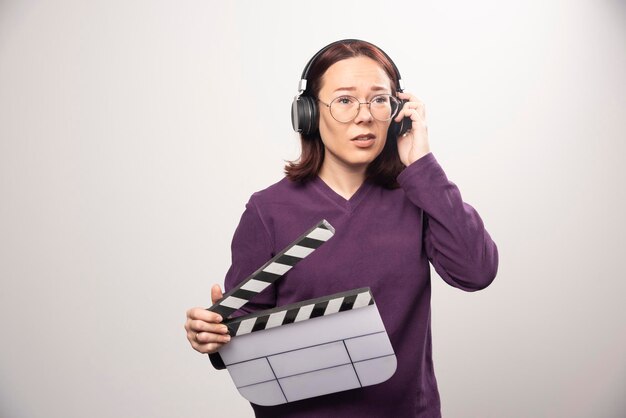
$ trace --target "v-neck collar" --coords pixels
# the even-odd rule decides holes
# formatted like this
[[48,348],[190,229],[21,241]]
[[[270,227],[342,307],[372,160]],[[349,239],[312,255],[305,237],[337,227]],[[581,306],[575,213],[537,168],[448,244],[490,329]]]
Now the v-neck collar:
[[366,179],[362,184],[349,199],[346,199],[335,191],[317,175],[312,181],[313,186],[324,195],[340,207],[350,213],[354,210],[363,199],[371,188],[372,183]]

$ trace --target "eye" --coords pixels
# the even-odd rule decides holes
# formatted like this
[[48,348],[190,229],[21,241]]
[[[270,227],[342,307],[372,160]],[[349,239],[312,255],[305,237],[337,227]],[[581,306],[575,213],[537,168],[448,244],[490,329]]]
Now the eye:
[[335,102],[341,105],[349,105],[355,103],[355,98],[354,98],[350,96],[341,96],[337,98],[336,97]]
[[379,104],[384,104],[388,103],[390,99],[389,98],[387,95],[378,95],[380,96],[376,96],[372,99],[372,103]]

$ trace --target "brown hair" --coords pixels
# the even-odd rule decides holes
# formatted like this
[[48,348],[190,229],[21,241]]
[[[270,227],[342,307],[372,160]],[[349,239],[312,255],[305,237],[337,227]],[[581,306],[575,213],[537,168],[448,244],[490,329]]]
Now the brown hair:
[[[394,66],[387,56],[376,46],[368,42],[357,40],[347,40],[333,45],[321,54],[310,67],[307,78],[307,89],[303,95],[317,97],[321,89],[322,78],[327,69],[336,62],[350,58],[362,56],[368,57],[379,63],[391,80],[391,87],[393,92],[398,90],[398,80]],[[300,134],[302,152],[299,159],[293,161],[289,161],[285,167],[285,174],[290,180],[303,183],[316,177],[320,171],[324,158],[325,149],[318,130],[315,134]],[[389,140],[393,130],[394,123],[393,120],[387,133],[387,140],[382,151],[369,165],[366,170],[366,179],[387,188],[399,188],[396,178],[405,167],[398,154],[396,141]]]

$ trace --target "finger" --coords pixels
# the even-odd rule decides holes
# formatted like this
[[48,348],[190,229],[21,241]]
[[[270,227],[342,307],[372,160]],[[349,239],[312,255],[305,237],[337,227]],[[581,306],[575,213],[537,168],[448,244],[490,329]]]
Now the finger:
[[412,109],[416,110],[421,113],[424,112],[425,112],[425,106],[423,103],[419,102],[406,102],[403,108],[406,109]]
[[406,110],[410,109],[417,110],[420,115],[424,120],[425,118],[425,107],[424,103],[418,101],[414,102],[415,101],[412,101],[405,103],[402,109]]
[[395,122],[400,122],[404,117],[408,117],[410,109],[402,108],[394,119]]
[[398,97],[404,100],[408,100],[404,104],[403,108],[409,107],[414,108],[421,108],[425,109],[425,103],[416,96],[409,93],[398,92]]
[[209,332],[221,334],[228,334],[228,329],[225,325],[217,323],[210,323],[203,321],[199,320],[195,320],[190,323],[189,331],[198,332]]
[[231,338],[231,335],[226,335],[216,334],[208,332],[201,332],[199,333],[194,333],[192,337],[193,340],[200,344],[219,343],[223,344],[229,342]]
[[[412,106],[407,106],[405,105],[398,113],[394,119],[397,123],[405,117],[410,117],[415,111],[420,118],[425,122],[425,108],[420,108],[414,105]],[[417,121],[421,119],[414,119],[412,119],[412,120]]]
[[413,122],[421,123],[421,124],[425,125],[425,120],[422,114],[419,109],[410,109],[410,112],[408,116],[410,117]]
[[400,98],[404,100],[408,100],[410,102],[420,102],[422,101],[418,99],[418,97],[410,93],[404,92],[398,92],[397,94],[399,98]]
[[192,347],[193,348],[197,351],[204,354],[210,354],[215,352],[222,348],[224,345],[224,343],[215,343],[201,344],[190,339]]
[[221,288],[218,284],[214,284],[211,289],[211,295],[212,303],[214,304],[220,299],[224,296],[223,295]]
[[404,117],[408,117],[414,122],[420,122],[425,123],[425,120],[417,109],[408,109],[410,108],[405,109],[403,108],[399,113],[394,120],[399,123]]
[[217,313],[208,310],[204,308],[195,307],[187,311],[187,318],[193,320],[202,320],[207,322],[218,323],[222,322],[223,320],[222,316]]

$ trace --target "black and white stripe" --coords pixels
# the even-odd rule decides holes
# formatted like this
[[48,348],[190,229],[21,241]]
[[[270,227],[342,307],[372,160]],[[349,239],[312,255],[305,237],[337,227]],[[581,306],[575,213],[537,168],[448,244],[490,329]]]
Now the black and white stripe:
[[360,308],[374,304],[374,300],[369,288],[360,288],[323,297],[280,307],[226,320],[222,322],[228,327],[231,336],[238,336],[257,331],[268,329],[317,317],[326,316],[340,312]]
[[237,287],[228,292],[208,310],[219,313],[223,318],[227,318],[234,312],[243,306],[252,298],[285,274],[301,260],[307,256],[333,236],[334,228],[325,220],[323,220],[310,229],[247,278]]

